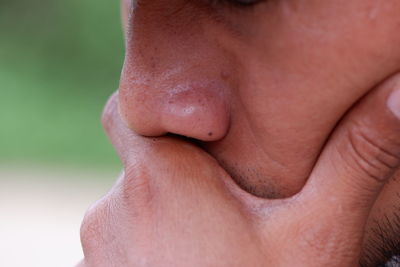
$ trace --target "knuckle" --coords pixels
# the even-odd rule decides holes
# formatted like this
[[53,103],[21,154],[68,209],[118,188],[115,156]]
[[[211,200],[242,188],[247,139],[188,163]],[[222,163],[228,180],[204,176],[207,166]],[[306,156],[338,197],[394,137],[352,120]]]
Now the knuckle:
[[85,254],[90,252],[95,251],[100,247],[103,242],[104,231],[106,228],[104,227],[107,216],[108,217],[106,208],[105,207],[105,200],[101,199],[91,207],[87,211],[82,222],[80,230],[80,234],[82,246]]
[[382,183],[393,173],[400,163],[400,156],[399,154],[400,148],[396,142],[376,133],[361,125],[358,125],[348,130],[348,138],[350,146],[350,153],[355,164],[367,177],[371,178],[377,182]]
[[103,128],[107,130],[109,128],[111,116],[109,108],[106,105],[102,113],[101,118],[101,122],[103,126]]
[[101,121],[104,128],[107,132],[112,127],[113,123],[114,116],[117,109],[117,95],[115,92],[109,99],[106,104],[103,110],[101,117]]

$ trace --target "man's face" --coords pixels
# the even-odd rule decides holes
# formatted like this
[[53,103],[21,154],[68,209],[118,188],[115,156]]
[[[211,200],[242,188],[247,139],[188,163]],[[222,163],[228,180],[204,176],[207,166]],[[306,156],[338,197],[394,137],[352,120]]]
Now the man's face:
[[[273,198],[292,196],[302,188],[328,136],[337,123],[353,104],[375,86],[400,68],[400,0],[377,1],[373,0],[263,0],[252,5],[242,5],[234,0],[143,0],[135,3],[130,13],[130,2],[125,0],[124,11],[130,14],[130,19],[126,20],[127,36],[127,54],[121,80],[120,95],[121,111],[128,125],[138,133],[148,136],[156,136],[170,133],[184,136],[194,139],[220,163],[242,188],[260,197]],[[384,213],[394,222],[393,212],[397,209],[396,182],[392,181],[384,190],[374,210],[372,218],[368,226],[371,230],[376,228],[376,219],[383,226]],[[376,236],[367,233],[366,248],[376,243],[373,249],[380,249],[383,245],[375,240]],[[389,242],[388,237],[395,237],[396,232],[388,231],[385,242]],[[370,253],[365,257],[376,257]]]

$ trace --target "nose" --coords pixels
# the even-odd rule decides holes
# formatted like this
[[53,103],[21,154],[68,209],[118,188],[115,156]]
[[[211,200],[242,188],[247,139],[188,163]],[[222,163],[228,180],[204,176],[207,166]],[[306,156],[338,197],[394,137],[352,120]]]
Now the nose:
[[230,114],[227,102],[227,87],[222,83],[213,81],[201,82],[188,82],[172,85],[165,88],[149,88],[143,84],[139,85],[134,83],[120,89],[120,109],[123,116],[129,127],[139,134],[146,136],[160,136],[169,133],[171,133],[204,141],[215,141],[224,137],[228,131],[230,118]]
[[[171,16],[159,14],[161,12],[171,12],[171,5],[182,1],[145,1],[135,7],[128,23],[126,46],[126,56],[119,89],[120,110],[123,117],[129,127],[139,134],[146,136],[159,136],[169,133],[180,135],[204,141],[215,141],[224,137],[228,131],[230,119],[229,95],[230,91],[227,70],[222,65],[224,61],[224,52],[210,40],[215,40],[215,36],[205,36],[204,26],[209,22],[202,20],[205,16],[194,17],[197,13],[191,8],[187,11],[190,15],[185,15],[185,9],[181,8],[178,15]],[[159,16],[154,16],[155,9]]]

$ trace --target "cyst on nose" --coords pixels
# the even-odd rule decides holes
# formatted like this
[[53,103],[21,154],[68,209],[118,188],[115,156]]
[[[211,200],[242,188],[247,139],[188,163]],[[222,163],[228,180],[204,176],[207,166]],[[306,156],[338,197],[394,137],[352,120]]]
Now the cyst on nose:
[[212,136],[213,134],[214,133],[210,132],[209,131],[208,136]]

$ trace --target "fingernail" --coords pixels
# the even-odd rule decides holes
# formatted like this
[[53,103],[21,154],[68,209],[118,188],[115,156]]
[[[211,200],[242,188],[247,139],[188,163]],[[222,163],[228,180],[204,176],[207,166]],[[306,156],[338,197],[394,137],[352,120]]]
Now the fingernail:
[[387,104],[389,108],[396,117],[400,119],[400,89],[395,89],[397,90],[392,91],[391,95],[389,96]]

